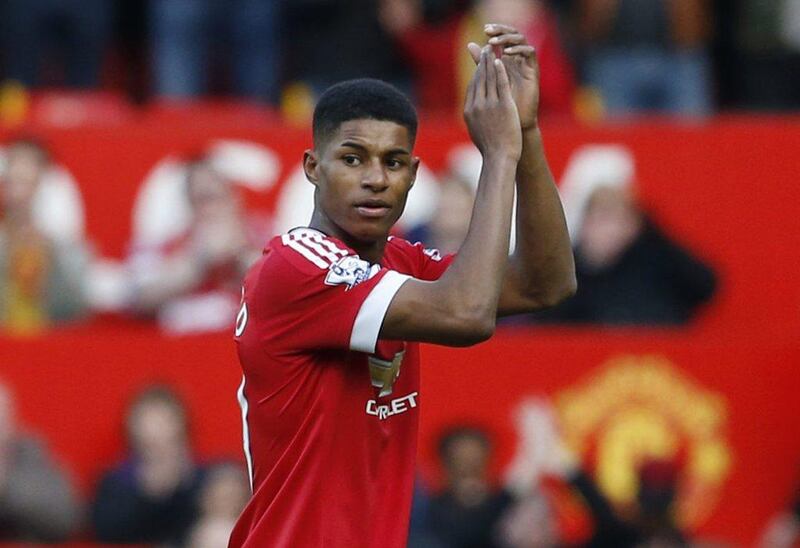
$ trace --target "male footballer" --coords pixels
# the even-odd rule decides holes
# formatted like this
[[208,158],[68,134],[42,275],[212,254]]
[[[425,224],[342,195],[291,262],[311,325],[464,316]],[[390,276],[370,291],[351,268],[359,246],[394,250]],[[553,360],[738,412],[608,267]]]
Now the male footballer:
[[[490,44],[467,46],[478,67],[467,89],[463,118],[483,160],[469,232],[458,254],[449,257],[388,234],[402,213],[420,161],[413,153],[418,118],[409,100],[392,86],[376,80],[352,80],[330,87],[319,99],[313,118],[313,148],[304,153],[305,176],[315,186],[314,211],[310,224],[272,239],[245,279],[235,335],[244,376],[239,392],[244,426],[244,442],[253,493],[230,538],[230,547],[402,548],[406,546],[415,464],[419,410],[425,398],[419,382],[418,342],[467,347],[492,336],[497,316],[528,312],[555,304],[575,291],[574,265],[561,204],[546,161],[537,117],[538,73],[535,52],[514,28],[492,24],[485,27]],[[515,186],[517,191],[516,250],[509,257],[509,239]]]

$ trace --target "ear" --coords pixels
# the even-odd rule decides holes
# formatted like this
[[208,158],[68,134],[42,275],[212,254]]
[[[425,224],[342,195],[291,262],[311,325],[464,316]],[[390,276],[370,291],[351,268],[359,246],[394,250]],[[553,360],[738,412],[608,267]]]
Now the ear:
[[410,188],[412,188],[416,181],[418,170],[420,163],[420,157],[412,157],[411,162],[411,183]]
[[317,155],[315,151],[311,149],[307,149],[304,153],[303,160],[303,167],[305,175],[308,181],[317,186],[319,179],[318,173],[319,163]]

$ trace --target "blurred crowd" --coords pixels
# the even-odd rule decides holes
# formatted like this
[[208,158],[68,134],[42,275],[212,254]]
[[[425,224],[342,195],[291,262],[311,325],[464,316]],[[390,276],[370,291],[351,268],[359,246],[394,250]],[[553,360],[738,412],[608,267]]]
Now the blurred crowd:
[[[224,147],[163,165],[142,186],[134,208],[134,231],[124,260],[112,260],[97,255],[84,231],[83,208],[79,189],[66,170],[52,162],[46,145],[30,137],[9,141],[0,157],[0,327],[9,334],[37,334],[52,326],[108,313],[157,322],[164,332],[175,334],[221,332],[231,329],[238,307],[243,276],[270,237],[309,222],[314,191],[301,174],[284,182],[275,214],[263,214],[246,208],[234,168],[268,162],[266,152],[249,145],[236,152]],[[662,230],[638,199],[635,160],[628,149],[619,145],[585,145],[575,150],[559,184],[576,258],[579,292],[557,308],[511,321],[530,325],[546,323],[671,326],[687,324],[715,293],[717,278],[712,268]],[[480,153],[470,145],[457,145],[451,152],[447,167],[437,175],[423,168],[396,233],[448,254],[457,252],[466,234],[481,163]]]
[[[567,445],[554,409],[547,399],[534,398],[521,401],[516,414],[517,452],[498,480],[490,470],[495,455],[492,434],[477,424],[455,424],[441,433],[437,442],[442,482],[435,488],[421,474],[415,487],[408,548],[549,548],[579,546],[603,548],[725,546],[717,540],[700,538],[680,519],[677,504],[686,491],[685,466],[675,459],[649,457],[638,460],[634,473],[635,494],[629,503],[614,502],[603,490],[587,455],[580,455]],[[186,406],[175,390],[166,385],[151,385],[133,394],[119,425],[126,441],[123,455],[94,481],[89,491],[81,494],[73,485],[71,474],[35,433],[29,432],[18,418],[12,390],[0,380],[0,541],[57,542],[68,540],[93,541],[104,544],[129,544],[197,548],[224,548],[236,520],[251,495],[246,468],[240,460],[200,461],[193,450],[191,420]],[[765,524],[759,546],[766,548],[789,548],[800,540],[800,498]]]
[[464,47],[468,40],[480,40],[483,21],[514,24],[537,49],[542,71],[541,107],[544,115],[574,116],[585,119],[639,112],[657,112],[701,116],[723,109],[798,109],[800,94],[796,75],[800,67],[800,6],[797,0],[153,0],[8,0],[0,6],[2,52],[0,80],[32,89],[51,88],[118,90],[136,101],[223,96],[241,97],[281,108],[287,113],[307,112],[313,98],[327,86],[342,79],[369,76],[388,80],[410,93],[424,110],[456,113],[471,68]]
[[134,396],[128,407],[122,428],[126,442],[126,456],[98,479],[94,491],[83,497],[73,486],[70,475],[36,435],[27,431],[17,418],[14,396],[9,387],[0,382],[0,541],[55,542],[71,539],[95,540],[103,543],[150,544],[199,548],[224,548],[234,524],[250,495],[250,486],[245,469],[239,461],[198,463],[192,450],[190,422],[185,405],[170,387],[159,385],[149,386]]
[[[800,99],[800,0],[91,0],[8,0],[0,4],[0,111],[8,87],[117,91],[137,102],[229,96],[258,101],[289,113],[308,110],[316,95],[334,81],[367,75],[391,81],[412,95],[421,108],[456,115],[470,67],[463,44],[480,38],[480,23],[489,20],[514,24],[536,46],[542,69],[543,115],[586,119],[649,112],[704,116],[722,109],[798,109]],[[219,151],[211,150],[164,165],[164,180],[144,187],[135,211],[148,232],[134,233],[123,261],[100,257],[86,232],[80,185],[69,175],[69,158],[54,159],[47,144],[31,135],[6,141],[0,153],[0,331],[20,336],[107,313],[155,321],[169,334],[231,330],[239,300],[242,276],[270,236],[309,221],[312,189],[301,177],[290,178],[270,219],[246,208],[238,178]],[[0,539],[40,542],[74,539],[211,548],[225,546],[233,523],[249,497],[248,476],[240,461],[201,462],[193,452],[190,413],[173,388],[158,385],[134,394],[120,428],[126,438],[126,454],[97,480],[91,493],[80,493],[47,444],[18,421],[13,390],[0,382]],[[564,443],[549,403],[537,401],[520,411],[519,451],[500,485],[491,479],[492,435],[476,425],[457,425],[441,435],[439,446],[444,482],[435,486],[421,478],[416,488],[410,546],[420,548],[529,548],[543,546],[683,546],[695,542],[673,514],[681,471],[675,463],[655,460],[640,463],[635,504],[621,509],[604,496],[588,466]],[[515,321],[527,324],[686,325],[712,300],[719,282],[713,267],[664,229],[639,196],[636,160],[624,146],[588,145],[574,151],[559,183],[576,258],[579,292],[558,308]],[[442,173],[422,171],[398,232],[447,253],[456,253],[466,234],[481,161],[473,147],[456,147]],[[548,482],[554,479],[581,499],[590,524],[581,536],[565,535]],[[764,529],[763,546],[790,546],[800,538],[800,496]],[[250,150],[258,165],[269,166],[269,157]]]

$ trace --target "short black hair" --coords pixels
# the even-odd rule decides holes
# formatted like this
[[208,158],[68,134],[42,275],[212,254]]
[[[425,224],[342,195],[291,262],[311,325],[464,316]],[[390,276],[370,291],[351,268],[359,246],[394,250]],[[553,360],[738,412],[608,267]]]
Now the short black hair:
[[407,96],[389,83],[377,79],[364,78],[344,81],[331,86],[321,95],[314,111],[313,120],[313,137],[315,146],[319,145],[345,122],[358,119],[369,119],[394,122],[407,128],[412,142],[415,140],[418,122],[416,110]]

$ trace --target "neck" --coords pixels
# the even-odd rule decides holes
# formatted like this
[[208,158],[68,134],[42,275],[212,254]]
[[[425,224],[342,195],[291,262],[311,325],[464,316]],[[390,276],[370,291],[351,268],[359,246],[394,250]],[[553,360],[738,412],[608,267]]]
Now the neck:
[[324,233],[329,236],[339,239],[356,252],[361,258],[366,260],[373,264],[380,263],[382,258],[387,239],[386,237],[369,241],[361,240],[346,232],[333,222],[318,209],[315,208],[309,227]]

